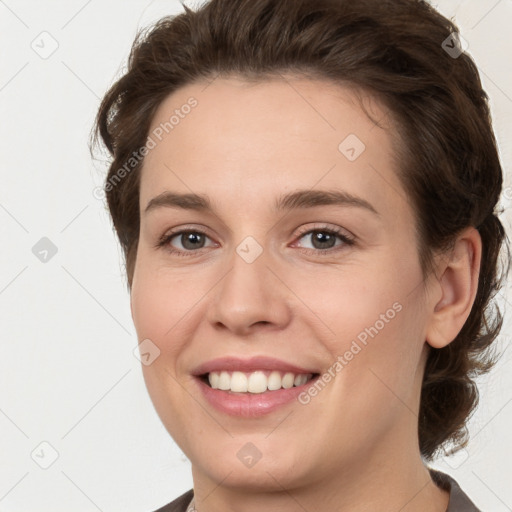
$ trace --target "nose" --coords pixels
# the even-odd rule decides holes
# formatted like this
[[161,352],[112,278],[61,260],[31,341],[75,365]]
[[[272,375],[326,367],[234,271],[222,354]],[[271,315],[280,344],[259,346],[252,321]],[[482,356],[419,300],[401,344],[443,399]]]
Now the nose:
[[250,264],[235,252],[231,261],[231,267],[212,292],[207,314],[207,319],[216,330],[224,329],[238,336],[247,336],[257,331],[264,330],[279,330],[285,328],[290,321],[291,313],[290,308],[291,292],[276,275],[278,271],[269,267],[267,259],[263,254]]

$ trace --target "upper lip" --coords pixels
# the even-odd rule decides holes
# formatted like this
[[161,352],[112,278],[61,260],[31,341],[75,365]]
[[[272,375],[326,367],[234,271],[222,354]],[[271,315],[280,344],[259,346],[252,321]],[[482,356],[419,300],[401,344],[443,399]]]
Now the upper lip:
[[318,373],[314,369],[302,367],[292,364],[282,360],[264,356],[258,356],[244,359],[237,357],[224,357],[215,359],[201,364],[192,371],[193,375],[200,376],[215,371],[233,371],[250,372],[260,370],[273,370],[298,374]]

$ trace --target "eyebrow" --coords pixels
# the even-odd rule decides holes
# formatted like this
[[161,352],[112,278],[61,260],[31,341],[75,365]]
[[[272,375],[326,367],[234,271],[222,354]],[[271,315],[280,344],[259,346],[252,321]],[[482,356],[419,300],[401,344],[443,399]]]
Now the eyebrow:
[[[377,211],[369,202],[362,198],[344,191],[334,190],[301,190],[292,192],[277,198],[274,204],[274,210],[277,212],[288,210],[311,208],[330,205],[358,207],[369,211],[379,216],[380,215]],[[181,194],[167,191],[156,196],[149,201],[145,209],[145,213],[161,207],[178,208],[189,210],[204,211],[213,211],[214,209],[208,196],[193,193]]]

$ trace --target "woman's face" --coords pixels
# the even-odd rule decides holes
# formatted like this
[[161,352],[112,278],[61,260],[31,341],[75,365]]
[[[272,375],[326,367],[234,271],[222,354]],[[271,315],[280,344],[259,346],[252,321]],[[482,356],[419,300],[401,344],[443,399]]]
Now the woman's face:
[[[427,346],[425,342],[431,300],[424,290],[418,255],[413,212],[394,170],[391,128],[381,129],[366,116],[351,90],[323,82],[296,78],[249,84],[238,79],[217,79],[210,83],[190,84],[165,99],[154,117],[140,185],[140,236],[131,295],[133,317],[139,339],[150,352],[142,368],[150,396],[166,428],[192,462],[194,477],[246,488],[289,488],[340,474],[393,463],[418,452],[417,428],[419,396]],[[368,97],[365,104],[374,119],[387,126],[386,111]],[[228,390],[210,388],[208,372],[214,385]]]

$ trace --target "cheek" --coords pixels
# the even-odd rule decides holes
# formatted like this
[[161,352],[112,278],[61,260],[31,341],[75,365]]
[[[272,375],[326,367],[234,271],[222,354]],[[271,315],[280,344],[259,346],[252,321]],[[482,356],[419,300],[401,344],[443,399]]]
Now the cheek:
[[370,264],[355,265],[335,271],[331,270],[322,275],[302,275],[301,279],[297,279],[292,287],[319,319],[317,335],[324,340],[333,364],[338,360],[342,366],[346,386],[356,386],[366,379],[366,386],[377,376],[362,377],[372,368],[377,375],[386,376],[396,388],[407,388],[415,377],[418,363],[424,343],[426,315],[424,310],[421,284],[422,274],[412,247],[409,254],[382,251]]
[[294,292],[319,318],[337,339],[346,339],[348,335],[352,337],[377,323],[378,331],[382,330],[383,321],[387,327],[389,323],[396,323],[396,318],[400,317],[398,311],[407,303],[416,298],[414,291],[420,281],[421,275],[415,261],[395,263],[393,255],[382,252],[370,261],[362,260],[349,265],[329,268],[321,272],[301,272],[300,276],[294,276],[292,272],[287,278]]
[[[181,330],[187,323],[187,316],[204,295],[205,291],[194,278],[193,274],[162,269],[150,263],[143,255],[138,259],[135,269],[131,292],[131,302],[133,319],[139,338],[149,338],[162,343],[165,339],[176,338],[176,332]],[[166,349],[162,345],[161,350]]]
[[[345,330],[346,334],[338,346],[338,354],[342,355],[344,387],[345,394],[359,396],[363,393],[368,398],[368,406],[376,410],[394,405],[399,412],[406,402],[411,410],[415,407],[414,402],[420,378],[419,368],[424,341],[424,331],[425,316],[420,309],[421,298],[411,293],[411,295],[392,295],[382,302],[377,301],[370,307],[367,303],[368,311],[360,310],[361,318],[367,317],[362,322],[350,324]],[[393,301],[397,296],[401,299]],[[368,313],[373,309],[373,314]]]

